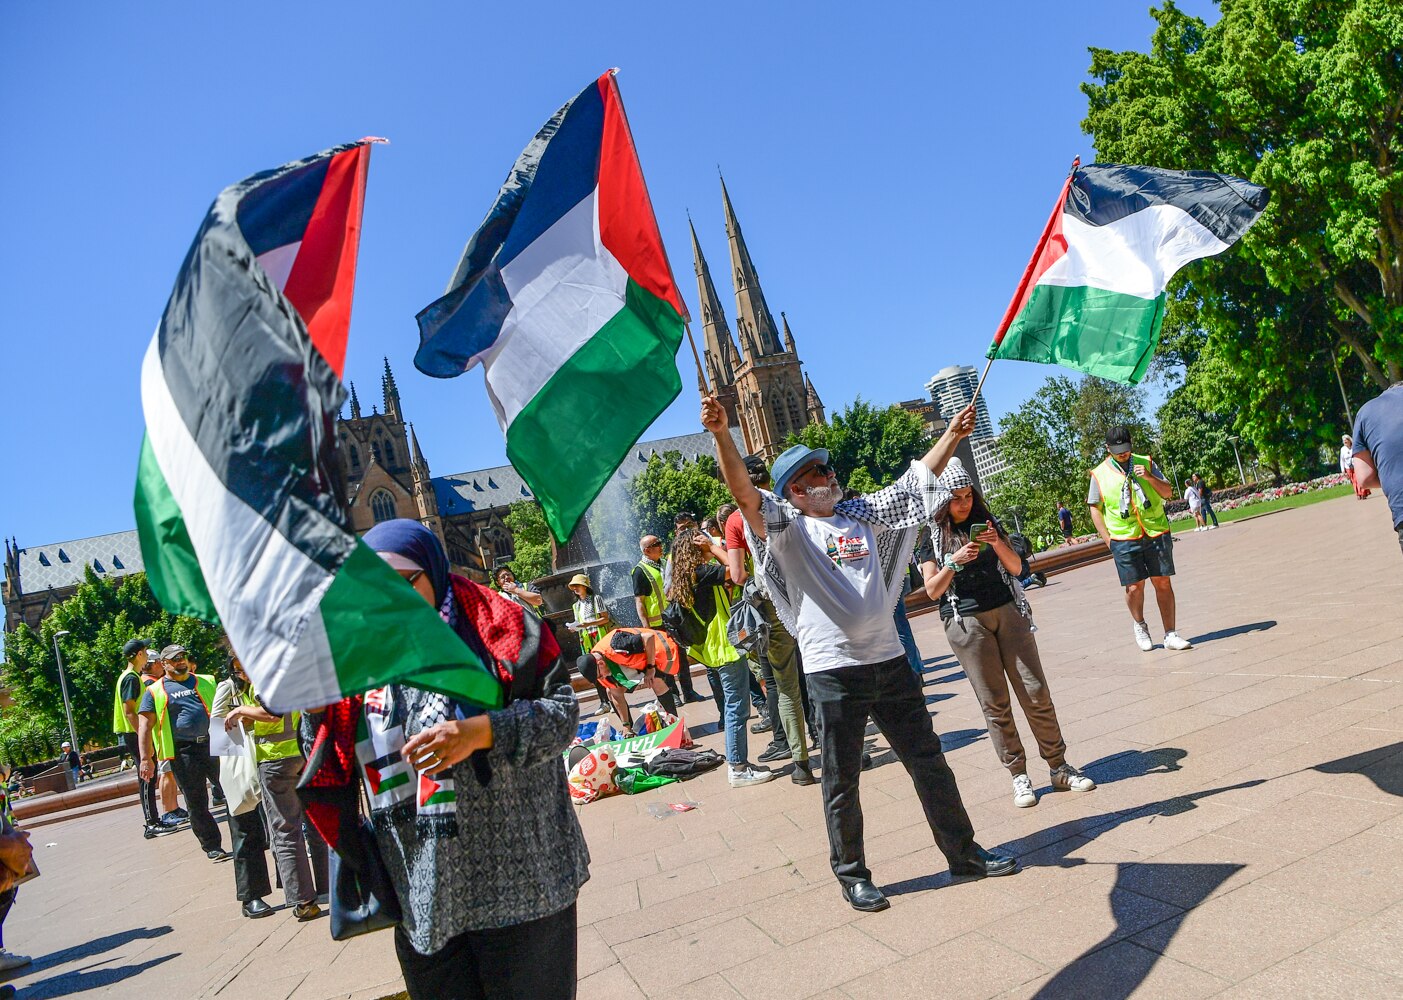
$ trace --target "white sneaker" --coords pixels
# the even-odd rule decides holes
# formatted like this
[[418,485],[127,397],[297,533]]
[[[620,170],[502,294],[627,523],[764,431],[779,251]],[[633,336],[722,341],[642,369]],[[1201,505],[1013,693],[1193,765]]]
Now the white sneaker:
[[1094,780],[1083,774],[1076,768],[1069,764],[1065,763],[1050,773],[1051,785],[1055,791],[1088,792],[1097,788]]
[[0,971],[7,971],[30,964],[33,959],[29,956],[21,955],[13,953],[0,949]]
[[740,768],[730,767],[728,779],[731,787],[744,787],[761,784],[775,779],[779,772],[764,770],[758,770],[743,764]]
[[1013,786],[1013,802],[1016,807],[1025,808],[1035,806],[1039,800],[1033,789],[1031,781],[1027,774],[1014,775],[1012,782]]
[[1146,622],[1139,622],[1134,624],[1134,635],[1136,643],[1141,650],[1146,652],[1151,651],[1154,647]]
[[1178,634],[1176,630],[1166,633],[1164,641],[1165,648],[1169,650],[1185,650],[1194,648],[1192,643]]

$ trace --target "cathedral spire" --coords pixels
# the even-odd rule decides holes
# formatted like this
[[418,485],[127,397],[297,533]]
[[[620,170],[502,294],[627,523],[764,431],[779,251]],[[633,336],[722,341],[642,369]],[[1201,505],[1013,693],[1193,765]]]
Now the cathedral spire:
[[384,357],[384,373],[382,377],[382,385],[385,414],[395,420],[403,420],[398,389],[387,357]]
[[350,395],[351,415],[351,419],[358,420],[362,417],[360,404],[354,382],[350,382],[350,387],[351,391]]
[[758,275],[751,260],[723,178],[721,182],[726,229],[730,246],[730,256],[737,303],[737,324],[744,344],[746,333],[751,335],[754,353],[761,356],[781,353],[782,349],[777,331],[760,286]]
[[410,431],[411,452],[413,467],[416,477],[429,478],[429,471],[428,464],[425,459],[412,424],[408,426]]
[[784,348],[786,352],[797,356],[797,351],[792,333],[787,320],[787,315],[782,311],[781,316],[784,340]]
[[729,385],[736,381],[731,359],[734,349],[727,350],[731,345],[731,336],[722,305],[716,290],[689,214],[688,218],[704,331],[704,350],[712,364],[717,385]]

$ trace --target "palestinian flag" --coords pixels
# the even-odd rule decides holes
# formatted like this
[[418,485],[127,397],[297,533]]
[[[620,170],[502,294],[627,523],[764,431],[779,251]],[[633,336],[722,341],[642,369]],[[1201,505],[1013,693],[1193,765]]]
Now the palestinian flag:
[[987,356],[1060,365],[1124,383],[1137,384],[1148,369],[1162,328],[1168,281],[1185,263],[1225,251],[1249,229],[1268,204],[1269,191],[1241,179],[1208,171],[1176,171],[1140,166],[1096,164],[1072,171]]
[[505,436],[509,460],[534,492],[557,541],[563,543],[635,442],[681,390],[675,357],[684,332],[685,309],[666,256],[614,75],[610,70],[554,114],[518,158],[481,227],[470,239],[446,294],[417,315],[422,340],[414,363],[424,374],[449,379],[482,364],[488,392]]
[[250,177],[218,195],[193,242],[144,361],[140,387],[147,428],[139,462],[135,509],[145,566],[154,592],[167,610],[220,622],[268,707],[280,712],[329,704],[350,693],[402,680],[488,706],[500,702],[499,685],[431,607],[352,533],[341,505],[334,428],[345,394],[340,378],[345,355],[370,146],[365,139]]

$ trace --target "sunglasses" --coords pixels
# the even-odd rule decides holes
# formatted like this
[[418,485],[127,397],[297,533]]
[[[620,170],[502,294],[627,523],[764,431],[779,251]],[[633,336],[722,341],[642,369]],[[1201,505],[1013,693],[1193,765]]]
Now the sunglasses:
[[806,476],[813,473],[817,473],[821,476],[826,477],[835,473],[835,469],[831,465],[821,463],[809,467],[804,472],[800,474]]

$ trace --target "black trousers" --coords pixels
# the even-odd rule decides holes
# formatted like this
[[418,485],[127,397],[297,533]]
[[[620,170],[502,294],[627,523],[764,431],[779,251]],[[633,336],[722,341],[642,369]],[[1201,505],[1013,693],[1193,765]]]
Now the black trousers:
[[903,654],[879,664],[851,666],[809,674],[808,687],[821,723],[822,787],[832,869],[843,885],[871,879],[871,872],[865,863],[862,814],[858,789],[866,726],[870,715],[910,775],[938,847],[950,863],[973,856],[975,846],[973,829],[935,731],[920,688]]
[[228,819],[230,829],[236,897],[241,903],[269,895],[272,891],[266,854],[270,846],[262,804],[236,816],[231,814]]
[[411,1000],[573,1000],[576,995],[577,953],[576,903],[554,915],[504,928],[466,932],[451,939],[441,950],[426,956],[415,951],[400,927],[395,930],[396,952]]
[[205,851],[222,849],[220,830],[210,811],[207,784],[218,785],[219,779],[218,760],[209,755],[209,744],[207,740],[200,742],[175,740],[172,770],[185,801],[190,817],[191,829]]
[[17,894],[17,887],[12,887],[0,894],[0,949],[3,949],[3,925],[13,904]]
[[[145,826],[160,825],[160,814],[157,808],[156,795],[159,775],[155,773],[150,781],[141,779],[138,772],[139,790]],[[120,738],[124,754],[131,756],[136,763],[140,763],[140,751],[137,733],[123,733]]]

